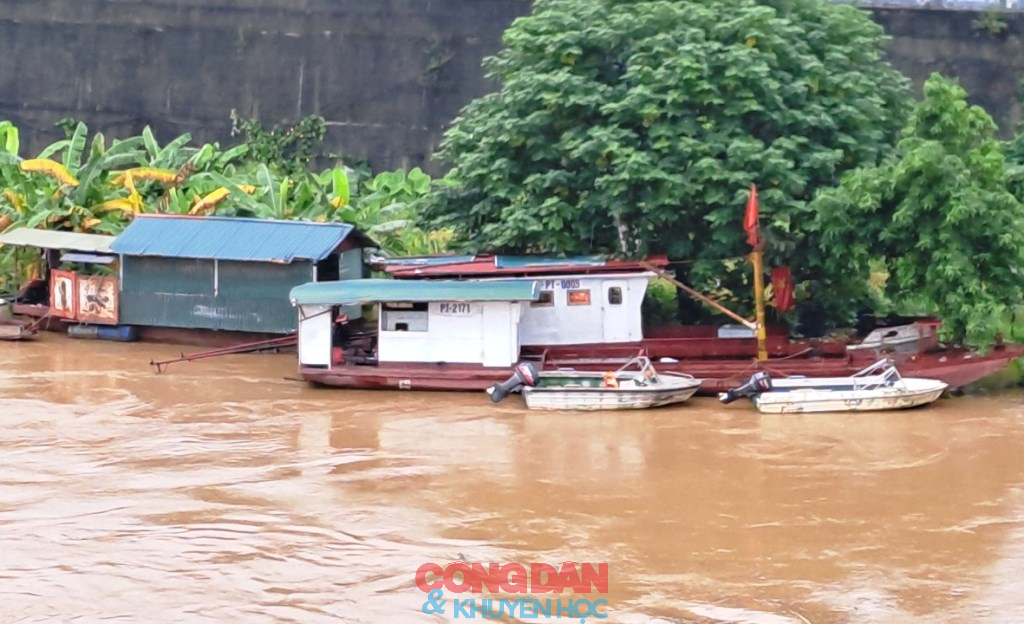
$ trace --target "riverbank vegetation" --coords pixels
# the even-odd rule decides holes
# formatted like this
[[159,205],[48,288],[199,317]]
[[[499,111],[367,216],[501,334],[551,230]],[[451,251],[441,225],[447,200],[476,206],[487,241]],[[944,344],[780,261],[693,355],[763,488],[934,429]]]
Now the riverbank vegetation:
[[501,88],[469,104],[446,132],[438,156],[450,170],[423,202],[429,224],[454,228],[460,249],[512,252],[615,253],[630,255],[661,251],[680,263],[676,271],[700,291],[717,292],[741,313],[752,311],[751,281],[742,219],[751,183],[757,185],[767,266],[790,266],[796,282],[797,311],[787,316],[799,326],[851,326],[862,313],[911,312],[942,317],[944,338],[983,346],[991,343],[1024,293],[1024,250],[1020,142],[1001,143],[990,115],[966,102],[966,94],[952,81],[935,74],[927,83],[923,100],[914,103],[908,81],[884,59],[887,37],[867,12],[850,5],[812,0],[646,0],[537,0],[530,16],[516,20],[505,34],[504,49],[484,63]]
[[[444,229],[424,230],[417,225],[412,204],[430,190],[431,178],[419,169],[372,174],[366,166],[347,167],[342,163],[316,172],[310,164],[327,156],[318,151],[324,135],[324,119],[310,116],[289,128],[265,129],[258,121],[232,118],[241,142],[223,149],[219,144],[194,145],[188,133],[161,145],[147,126],[138,136],[109,140],[101,133],[90,133],[85,122],[62,122],[67,136],[31,157],[21,157],[19,129],[9,122],[0,122],[0,231],[17,227],[46,228],[89,233],[116,235],[139,213],[206,215],[349,222],[363,230],[387,252],[396,255],[439,253],[445,250],[453,232]],[[34,262],[17,263],[15,253],[27,259],[31,254],[11,248],[0,249],[0,279],[18,282],[39,269]],[[10,291],[17,283],[0,284],[0,291]],[[13,274],[16,264],[28,273]]]

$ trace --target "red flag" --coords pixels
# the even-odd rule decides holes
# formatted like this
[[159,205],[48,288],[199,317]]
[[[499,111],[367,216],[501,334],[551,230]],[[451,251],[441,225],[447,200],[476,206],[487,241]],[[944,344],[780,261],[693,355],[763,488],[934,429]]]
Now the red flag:
[[746,206],[746,210],[744,220],[744,228],[747,233],[747,240],[750,245],[756,247],[758,243],[758,228],[759,212],[756,186],[752,184],[749,198]]
[[780,313],[785,313],[792,309],[794,301],[794,285],[789,267],[784,266],[771,269],[771,279],[773,294],[774,305]]

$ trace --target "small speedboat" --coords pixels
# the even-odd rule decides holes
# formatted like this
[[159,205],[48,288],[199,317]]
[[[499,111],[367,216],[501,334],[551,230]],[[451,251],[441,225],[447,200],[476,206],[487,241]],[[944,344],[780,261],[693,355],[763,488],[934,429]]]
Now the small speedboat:
[[510,392],[521,391],[528,409],[547,410],[601,410],[646,409],[685,401],[696,393],[702,380],[680,373],[657,373],[648,357],[638,356],[616,371],[603,373],[571,370],[559,370],[539,372],[533,364],[528,362],[517,365],[511,378],[505,382],[493,385],[487,391],[493,402],[501,402]]
[[811,378],[794,376],[772,379],[768,373],[762,371],[754,374],[747,383],[719,395],[720,402],[728,404],[740,398],[750,398],[761,413],[799,413],[891,410],[910,408],[931,403],[939,398],[949,385],[944,382],[930,379],[902,377],[891,360],[883,359],[849,377],[831,377]]

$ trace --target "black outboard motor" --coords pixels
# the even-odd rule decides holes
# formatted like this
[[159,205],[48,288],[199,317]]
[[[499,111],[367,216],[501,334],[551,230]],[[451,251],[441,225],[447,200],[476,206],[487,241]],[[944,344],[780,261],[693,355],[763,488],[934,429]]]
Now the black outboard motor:
[[724,404],[728,404],[740,398],[752,398],[761,393],[771,391],[773,386],[769,374],[763,371],[758,371],[746,383],[738,387],[723,393],[719,393],[719,399]]
[[529,362],[524,362],[517,365],[514,369],[513,375],[505,382],[495,384],[486,390],[492,401],[496,403],[502,401],[508,394],[524,385],[531,386],[536,386],[539,380],[539,374],[535,366]]

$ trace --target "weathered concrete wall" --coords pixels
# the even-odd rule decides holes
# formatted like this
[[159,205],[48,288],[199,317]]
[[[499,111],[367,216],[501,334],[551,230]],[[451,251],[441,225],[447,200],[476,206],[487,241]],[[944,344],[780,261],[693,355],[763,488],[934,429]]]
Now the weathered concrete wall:
[[230,140],[230,110],[259,117],[267,126],[317,113],[329,120],[329,140],[333,147],[370,160],[377,167],[416,166],[428,160],[446,125],[469,100],[494,88],[484,80],[480,60],[499,49],[502,33],[515,17],[528,11],[528,0],[135,0],[0,0],[0,118],[15,121],[22,129],[30,153],[63,136],[52,125],[63,117],[75,117],[112,136],[126,136],[150,124],[162,142],[188,131],[199,141]]
[[[982,106],[1000,123],[1004,135],[1015,131],[1020,115],[1017,101],[1021,72],[1024,67],[1024,13],[1011,12],[988,15],[976,12],[943,10],[881,9],[873,12],[875,18],[893,39],[889,49],[889,60],[905,74],[912,78],[919,93],[924,80],[934,71],[950,77],[957,77],[973,102]],[[983,27],[983,23],[1006,26],[1000,33],[993,33]]]
[[[328,119],[330,148],[370,160],[376,169],[427,165],[446,125],[467,102],[495,87],[483,78],[481,59],[499,49],[503,32],[515,17],[528,13],[530,0],[109,0],[0,0],[0,119],[10,119],[22,127],[26,153],[34,153],[61,135],[53,124],[63,117],[75,117],[112,136],[127,136],[150,124],[163,142],[187,131],[198,141],[230,141],[230,109],[270,124],[288,122],[316,112]],[[977,15],[961,11],[876,10],[876,17],[895,38],[891,60],[919,84],[932,70],[958,76],[974,98],[1005,123],[1017,120],[1015,100],[1024,31],[1024,16],[1009,14],[1005,33],[994,36],[971,26]]]

